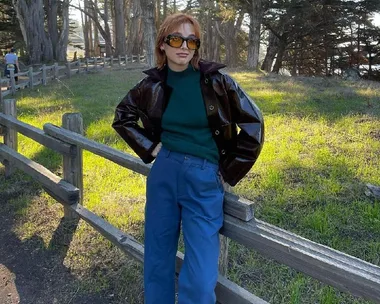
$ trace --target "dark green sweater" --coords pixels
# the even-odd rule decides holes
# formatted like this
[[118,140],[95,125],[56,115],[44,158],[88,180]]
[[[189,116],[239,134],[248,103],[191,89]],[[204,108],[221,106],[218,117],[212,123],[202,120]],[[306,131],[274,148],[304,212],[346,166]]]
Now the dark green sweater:
[[190,65],[185,71],[177,72],[168,69],[167,85],[173,89],[167,108],[162,117],[162,131],[161,140],[164,147],[170,150],[192,155],[206,159],[214,163],[218,163],[219,159],[218,149],[215,142],[212,137],[211,131],[209,127],[200,85],[200,72],[196,70]]

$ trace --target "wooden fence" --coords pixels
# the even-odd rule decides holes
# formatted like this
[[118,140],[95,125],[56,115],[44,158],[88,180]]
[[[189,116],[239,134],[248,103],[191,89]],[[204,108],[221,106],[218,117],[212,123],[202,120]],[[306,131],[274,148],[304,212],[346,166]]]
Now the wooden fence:
[[[9,94],[14,95],[16,91],[27,87],[32,88],[38,85],[47,85],[51,80],[64,78],[65,77],[70,77],[74,74],[78,74],[101,68],[120,66],[118,67],[125,66],[131,63],[141,63],[145,61],[145,56],[137,55],[127,56],[126,54],[125,56],[93,58],[79,59],[74,62],[68,62],[64,65],[60,65],[56,63],[52,65],[43,65],[37,68],[29,67],[28,71],[24,72],[19,72],[15,74],[13,69],[10,70],[10,78],[1,78],[0,83],[1,93],[0,100]],[[16,84],[15,77],[19,79]],[[6,90],[2,90],[4,86]]]
[[[15,100],[3,100],[3,113],[0,113],[0,133],[4,138],[4,144],[0,144],[0,160],[5,166],[5,174],[9,176],[16,167],[39,181],[49,194],[64,206],[66,218],[79,217],[84,220],[124,252],[139,261],[143,261],[144,248],[134,238],[114,227],[103,219],[82,206],[83,194],[82,151],[86,150],[140,174],[147,175],[151,167],[137,158],[103,144],[98,143],[83,136],[83,123],[80,114],[64,114],[62,121],[63,128],[47,123],[42,130],[17,120]],[[221,234],[249,248],[257,251],[264,255],[339,289],[357,296],[380,303],[380,267],[325,246],[319,244],[254,218],[253,202],[242,198],[230,193],[226,193],[224,210],[225,214],[224,224]],[[63,179],[57,176],[41,165],[17,153],[17,133],[21,133],[26,136],[63,155]],[[252,303],[259,304],[268,303],[219,274],[216,290],[218,302],[224,304],[238,303],[245,304]],[[183,253],[177,252],[177,273],[180,269],[183,259]]]

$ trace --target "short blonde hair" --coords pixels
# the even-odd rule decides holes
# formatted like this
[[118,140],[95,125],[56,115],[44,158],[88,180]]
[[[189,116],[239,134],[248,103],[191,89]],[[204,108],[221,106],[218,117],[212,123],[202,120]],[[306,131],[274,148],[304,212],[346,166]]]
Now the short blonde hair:
[[[165,18],[159,29],[156,41],[155,50],[156,61],[158,69],[162,69],[166,63],[167,60],[165,52],[161,50],[161,46],[164,42],[164,39],[170,34],[178,27],[182,24],[186,24],[186,23],[194,25],[195,36],[200,40],[200,26],[197,20],[193,17],[189,15],[182,13],[176,13]],[[194,56],[191,60],[191,63],[194,68],[199,69],[199,61],[200,59],[199,50],[195,50]]]

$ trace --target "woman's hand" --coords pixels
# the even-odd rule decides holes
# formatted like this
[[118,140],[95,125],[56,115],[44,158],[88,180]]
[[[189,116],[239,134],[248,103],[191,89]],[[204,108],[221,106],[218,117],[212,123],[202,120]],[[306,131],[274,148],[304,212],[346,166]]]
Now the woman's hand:
[[153,157],[156,157],[161,149],[162,145],[161,141],[154,149],[151,154]]

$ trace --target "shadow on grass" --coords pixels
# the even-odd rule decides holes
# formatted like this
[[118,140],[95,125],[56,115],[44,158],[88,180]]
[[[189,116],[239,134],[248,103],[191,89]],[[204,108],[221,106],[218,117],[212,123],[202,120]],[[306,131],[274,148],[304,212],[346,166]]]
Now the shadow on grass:
[[[34,235],[25,241],[20,241],[17,235],[12,232],[16,223],[14,219],[18,215],[23,215],[31,205],[32,201],[43,191],[42,186],[34,182],[28,177],[18,172],[8,180],[4,180],[4,169],[0,174],[0,193],[3,209],[8,211],[4,213],[0,211],[0,218],[9,218],[4,224],[0,224],[0,230],[4,232],[0,237],[0,263],[4,264],[16,277],[16,285],[22,303],[48,303],[52,301],[52,295],[56,295],[59,303],[73,302],[78,303],[113,303],[111,299],[106,299],[101,296],[83,295],[79,291],[81,282],[69,274],[69,270],[62,264],[65,258],[77,226],[78,222],[69,222],[62,218],[56,227],[48,246],[45,246],[41,237]],[[96,107],[91,101],[94,95],[84,99],[80,96],[70,98],[70,105],[75,109],[66,112],[82,112],[85,128],[113,116],[114,108],[121,98],[116,98],[107,105],[103,104]],[[31,159],[44,166],[54,173],[59,175],[62,164],[61,155],[43,146]],[[26,115],[31,117],[53,112],[60,111],[66,107],[64,103],[56,103],[51,106],[40,105],[35,108],[25,104],[17,105],[19,118]],[[14,200],[21,195],[23,196],[22,203],[18,203],[14,206],[10,206],[9,200]],[[116,139],[116,134],[110,136],[110,140]],[[114,132],[111,128],[112,119],[109,123],[110,132]],[[56,98],[60,98],[63,93],[58,93]],[[30,95],[40,95],[39,91]],[[102,89],[107,90],[107,83]],[[125,88],[121,94],[126,94]],[[42,93],[47,89],[41,88]],[[26,263],[30,266],[25,267]]]
[[[0,190],[0,231],[0,265],[9,271],[1,271],[3,282],[8,282],[10,292],[6,295],[16,303],[17,298],[22,303],[77,303],[100,304],[113,302],[101,295],[83,292],[80,287],[81,281],[70,273],[70,269],[64,266],[63,262],[70,244],[75,228],[75,223],[69,223],[62,219],[54,233],[49,245],[45,246],[44,241],[41,237],[35,234],[23,240],[15,233],[20,226],[20,222],[24,219],[19,215],[28,212],[24,209],[29,206],[29,202],[39,200],[38,195],[39,189],[35,187],[33,181],[20,180],[19,176],[10,178],[8,182],[4,180],[4,171],[1,167],[0,174],[0,180],[2,184],[10,182],[11,188],[5,187]],[[45,220],[55,222],[54,218]],[[28,229],[28,226],[22,226],[22,229]],[[19,201],[29,201],[23,204]],[[29,193],[24,193],[27,188]]]

